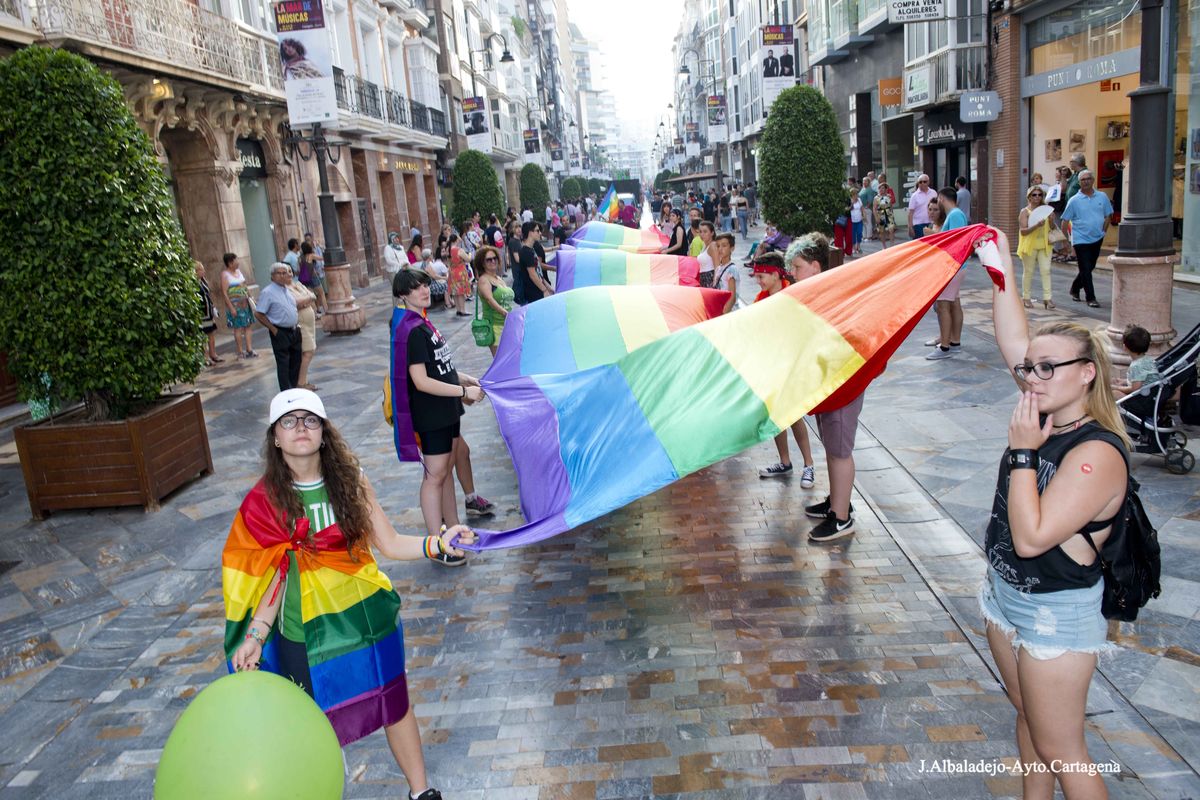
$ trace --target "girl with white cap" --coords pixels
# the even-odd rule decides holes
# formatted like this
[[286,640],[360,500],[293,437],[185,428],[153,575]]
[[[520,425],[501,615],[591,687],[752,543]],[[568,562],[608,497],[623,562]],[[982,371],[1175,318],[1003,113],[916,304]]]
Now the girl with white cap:
[[462,526],[444,529],[439,536],[406,536],[398,534],[379,503],[370,481],[328,416],[320,397],[306,389],[280,391],[271,402],[264,448],[265,473],[242,502],[221,557],[226,617],[225,648],[230,671],[265,669],[294,681],[323,708],[343,746],[383,727],[389,745],[410,786],[410,799],[441,800],[441,794],[427,783],[418,725],[410,704],[404,668],[403,632],[399,616],[400,600],[387,577],[378,568],[371,548],[394,560],[412,560],[447,553],[462,557],[455,543],[476,541],[473,532]]

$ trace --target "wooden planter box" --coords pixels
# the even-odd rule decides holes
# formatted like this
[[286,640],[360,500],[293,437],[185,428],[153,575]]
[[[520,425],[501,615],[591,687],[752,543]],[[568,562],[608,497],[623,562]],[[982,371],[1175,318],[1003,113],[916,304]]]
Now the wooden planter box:
[[142,505],[147,511],[158,510],[160,499],[196,477],[214,472],[199,392],[181,395],[164,395],[160,403],[144,414],[114,422],[84,422],[67,414],[66,419],[48,420],[16,428],[14,434],[33,518],[42,520],[50,510]]

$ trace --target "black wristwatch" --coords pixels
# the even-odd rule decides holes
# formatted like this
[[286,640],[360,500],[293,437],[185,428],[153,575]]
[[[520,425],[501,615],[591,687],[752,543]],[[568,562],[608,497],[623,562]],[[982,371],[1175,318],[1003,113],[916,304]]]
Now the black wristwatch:
[[1013,449],[1008,451],[1008,465],[1010,469],[1029,469],[1038,470],[1040,463],[1038,452],[1036,449]]

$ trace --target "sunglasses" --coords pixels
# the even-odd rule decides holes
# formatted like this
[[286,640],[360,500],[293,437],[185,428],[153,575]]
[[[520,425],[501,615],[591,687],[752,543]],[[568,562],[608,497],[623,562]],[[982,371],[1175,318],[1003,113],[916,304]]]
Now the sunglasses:
[[1044,193],[1040,192],[1032,192],[1031,194],[1030,192],[1030,197],[1044,197]]
[[494,256],[486,256],[484,259],[485,263],[488,262],[496,262],[499,260]]

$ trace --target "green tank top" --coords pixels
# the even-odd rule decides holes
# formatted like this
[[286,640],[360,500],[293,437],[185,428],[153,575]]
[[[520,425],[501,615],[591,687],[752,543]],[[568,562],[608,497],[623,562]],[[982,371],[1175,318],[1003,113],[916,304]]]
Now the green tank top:
[[[281,635],[294,642],[304,642],[304,637],[301,598],[300,575],[294,551],[288,551],[289,566],[278,622]],[[313,534],[337,522],[323,479],[309,484],[293,484],[300,497],[304,516],[309,520],[310,530]]]
[[[492,295],[497,304],[507,311],[511,311],[515,296],[513,290],[504,284],[493,284]],[[482,317],[494,325],[503,324],[505,317],[495,310],[492,306],[481,299],[482,309]]]

